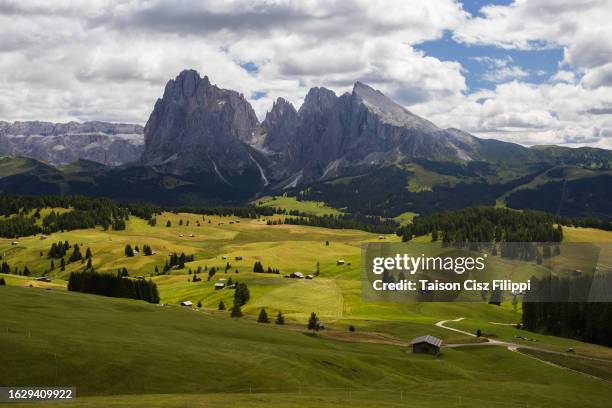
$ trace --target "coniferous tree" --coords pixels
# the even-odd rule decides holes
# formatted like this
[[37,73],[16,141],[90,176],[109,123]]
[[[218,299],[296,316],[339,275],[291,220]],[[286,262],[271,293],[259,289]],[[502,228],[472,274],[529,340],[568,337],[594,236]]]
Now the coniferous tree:
[[234,301],[233,307],[232,307],[230,316],[233,318],[239,318],[243,316],[243,314],[241,310],[241,306],[238,302]]
[[495,305],[500,306],[502,302],[502,294],[501,290],[497,289],[492,291],[490,298],[488,303],[491,304]]
[[166,224],[166,227],[171,227],[171,222],[169,219]]
[[87,259],[91,259],[92,257],[92,253],[90,248],[88,247],[86,251],[86,253],[85,258]]
[[262,323],[270,323],[267,313],[263,307],[260,312],[258,317],[257,322]]
[[198,301],[197,306],[199,308],[203,307],[202,306],[202,305],[201,301]]
[[8,263],[4,261],[3,263],[2,261],[1,272],[5,274],[10,274],[11,269]]
[[127,244],[124,250],[125,256],[129,257],[133,257],[134,256],[134,252],[130,244]]
[[320,328],[319,320],[315,312],[312,312],[307,325],[308,330],[312,330],[313,332],[318,331]]
[[61,258],[60,265],[60,269],[61,271],[65,271],[65,262],[64,258]]
[[275,320],[275,324],[280,325],[284,325],[285,321],[284,317],[281,312],[282,311],[279,311]]
[[222,311],[225,310],[225,305],[223,301],[224,300],[220,300],[219,304],[218,305],[218,310]]
[[24,266],[24,268],[22,274],[24,276],[30,276],[30,272],[27,266]]
[[237,303],[241,306],[243,306],[249,301],[250,297],[250,293],[246,283],[241,282],[237,284],[234,294],[234,299],[235,303]]
[[6,283],[3,277],[0,277],[0,286],[5,286],[6,284]]
[[69,261],[70,263],[78,261],[82,259],[82,254],[81,256],[80,250],[78,244],[75,244],[73,250],[73,251],[69,259]]

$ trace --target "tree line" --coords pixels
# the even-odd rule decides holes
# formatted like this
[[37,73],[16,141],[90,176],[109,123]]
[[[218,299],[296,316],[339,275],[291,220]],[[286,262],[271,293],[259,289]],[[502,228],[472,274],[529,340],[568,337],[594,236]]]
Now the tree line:
[[132,279],[123,277],[121,273],[113,274],[102,274],[91,270],[86,272],[72,272],[69,277],[68,286],[68,291],[74,291],[105,296],[144,300],[150,303],[159,303],[159,293],[156,284],[150,280],[138,279]]
[[609,300],[609,296],[612,291],[612,274],[608,273],[604,275],[586,276],[570,279],[571,278],[548,277],[541,279],[531,278],[532,289],[524,295],[522,309],[522,317],[523,327],[528,330],[594,343],[610,347],[612,343],[612,304]]
[[397,230],[397,234],[402,237],[403,241],[409,241],[415,236],[425,235],[431,233],[434,241],[440,239],[444,242],[458,243],[481,242],[485,243],[494,242],[561,242],[563,238],[563,232],[557,217],[543,212],[525,210],[520,212],[502,208],[488,207],[473,207],[455,211],[447,211],[425,216],[418,216],[413,219],[412,223],[401,227]]
[[395,233],[399,225],[395,220],[383,219],[379,217],[357,214],[341,214],[343,215],[306,216],[288,217],[283,220],[274,221],[270,220],[266,223],[269,225],[285,224],[294,225],[301,225],[319,227],[333,229],[355,229],[373,233],[388,234]]
[[256,261],[253,268],[253,272],[258,273],[281,274],[279,269],[268,266],[267,270],[260,261]]

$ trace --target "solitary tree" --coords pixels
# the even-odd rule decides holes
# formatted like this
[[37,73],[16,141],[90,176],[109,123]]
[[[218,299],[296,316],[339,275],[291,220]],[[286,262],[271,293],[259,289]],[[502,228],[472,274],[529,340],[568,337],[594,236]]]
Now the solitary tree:
[[223,301],[224,300],[221,300],[218,305],[218,310],[222,311],[225,310],[225,305]]
[[352,325],[349,326],[349,331],[351,332],[355,332],[355,327]]
[[166,227],[171,227],[171,222],[169,219],[166,224]]
[[263,307],[260,312],[258,317],[257,322],[262,323],[270,323],[267,313]]
[[285,321],[284,317],[280,311],[279,311],[275,320],[275,323],[278,325],[284,325]]
[[87,259],[91,259],[92,257],[92,253],[90,248],[88,247],[86,251],[86,253],[85,258]]
[[248,301],[250,298],[250,293],[246,283],[237,283],[236,289],[234,293],[234,303],[238,303],[241,306],[245,305]]
[[198,301],[197,306],[199,308],[203,307],[202,306],[202,305],[201,301]]
[[476,335],[477,337],[481,337],[482,335],[481,329],[477,329]]
[[316,266],[315,276],[319,276],[320,274],[320,263],[318,262],[317,261]]
[[319,320],[315,312],[312,312],[308,323],[308,330],[312,330],[313,332],[318,331],[320,327]]
[[5,278],[0,277],[0,286],[5,286],[6,284],[5,280],[3,279]]
[[124,252],[127,257],[132,257],[134,256],[134,252],[130,244],[127,244],[125,247],[125,248]]

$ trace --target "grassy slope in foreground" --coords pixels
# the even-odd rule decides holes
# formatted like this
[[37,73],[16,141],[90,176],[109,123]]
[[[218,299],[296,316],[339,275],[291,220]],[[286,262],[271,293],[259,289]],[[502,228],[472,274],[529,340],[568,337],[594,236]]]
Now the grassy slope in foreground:
[[[258,324],[249,319],[236,321],[226,317],[174,307],[161,307],[137,301],[108,298],[62,291],[0,286],[0,349],[12,351],[0,353],[0,382],[4,385],[76,385],[81,402],[70,406],[148,406],[171,407],[194,406],[224,406],[241,402],[246,406],[318,406],[334,403],[339,406],[376,406],[406,403],[423,407],[480,405],[491,406],[514,406],[518,405],[561,407],[607,407],[612,385],[572,372],[559,369],[498,347],[472,347],[454,350],[447,349],[440,358],[406,353],[402,347],[384,345],[343,342],[307,335],[300,331]],[[88,396],[109,396],[109,398],[82,398]],[[153,396],[149,394],[176,394],[169,396]]]

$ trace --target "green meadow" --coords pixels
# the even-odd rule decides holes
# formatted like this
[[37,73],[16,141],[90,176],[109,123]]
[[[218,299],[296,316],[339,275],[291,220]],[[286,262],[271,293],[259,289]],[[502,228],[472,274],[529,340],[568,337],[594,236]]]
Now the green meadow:
[[[324,406],[331,403],[341,406],[442,406],[459,407],[477,405],[511,407],[519,401],[526,406],[572,407],[577,406],[608,407],[612,385],[576,372],[560,369],[499,347],[478,346],[444,350],[440,357],[409,354],[405,346],[312,335],[295,326],[282,327],[256,323],[252,318],[230,319],[226,314],[192,310],[175,306],[160,306],[132,300],[116,299],[57,290],[9,286],[1,288],[0,343],[4,351],[0,357],[0,377],[4,386],[69,385],[77,388],[78,399],[72,406],[82,407],[131,406],[173,407],[192,406]],[[51,408],[63,404],[44,403]]]
[[[526,332],[509,325],[521,321],[521,311],[507,302],[498,307],[484,303],[410,303],[364,302],[361,297],[361,246],[367,242],[400,242],[398,236],[290,225],[267,225],[268,217],[257,219],[162,213],[154,227],[133,216],[124,231],[80,230],[10,240],[0,238],[0,253],[11,266],[22,270],[26,265],[34,276],[49,276],[51,283],[37,282],[30,277],[2,274],[8,285],[0,287],[0,349],[12,351],[0,353],[0,382],[4,385],[76,385],[79,398],[73,407],[140,406],[163,407],[202,406],[350,406],[470,406],[478,404],[489,406],[547,406],[553,407],[606,406],[612,393],[612,385],[576,371],[590,373],[601,378],[609,377],[611,349],[571,340]],[[157,282],[163,306],[65,291],[68,273],[84,269],[80,262],[51,270],[47,252],[53,242],[66,241],[92,251],[95,270],[109,273],[125,266],[132,277],[142,275]],[[559,365],[573,367],[577,371],[566,370],[500,347],[476,346],[444,348],[440,358],[410,354],[408,344],[412,337],[427,334],[438,336],[447,344],[475,343],[475,338],[434,325],[438,320],[465,319],[446,325],[475,333],[478,328],[493,338],[559,352],[573,347],[577,356],[604,359],[602,364],[586,364],[582,361],[560,359]],[[243,308],[246,317],[236,320],[216,307],[222,299],[229,308],[234,291],[228,289],[214,290],[214,283],[230,279],[247,283],[252,298]],[[575,242],[612,242],[612,234],[596,230],[565,228],[565,240]],[[195,260],[168,274],[157,275],[171,253],[194,254]],[[285,326],[258,324],[254,319],[263,307],[272,319],[280,310],[288,320]],[[314,335],[307,333],[305,325],[311,312],[315,312],[327,328]],[[136,246],[151,245],[155,255],[126,257],[123,251],[126,245]],[[280,270],[280,275],[253,273],[254,262]],[[297,272],[312,274],[320,273],[311,280],[286,279],[282,275]],[[199,310],[177,306],[186,299],[203,305]],[[192,273],[201,267],[200,282],[194,282]],[[207,271],[213,266],[218,271],[209,281]],[[537,273],[535,265],[517,273]],[[415,241],[428,242],[428,236]]]
[[297,211],[311,215],[319,216],[328,215],[340,215],[342,212],[332,207],[328,206],[323,202],[313,201],[299,201],[294,197],[284,195],[282,196],[264,197],[256,200],[255,204],[262,206],[286,209],[288,211]]

